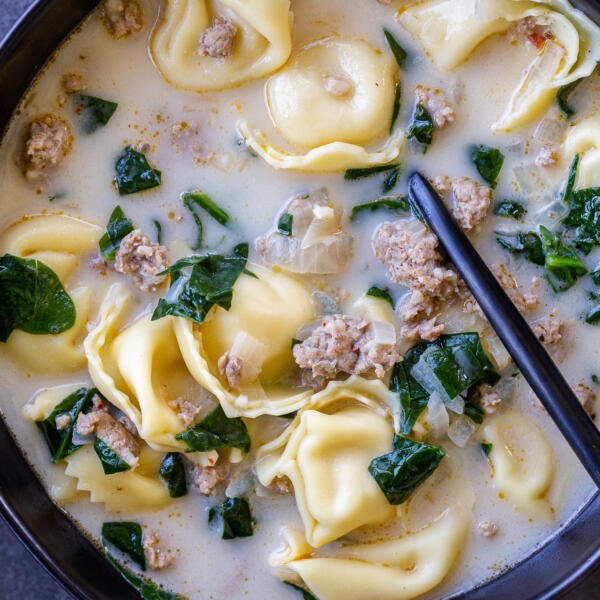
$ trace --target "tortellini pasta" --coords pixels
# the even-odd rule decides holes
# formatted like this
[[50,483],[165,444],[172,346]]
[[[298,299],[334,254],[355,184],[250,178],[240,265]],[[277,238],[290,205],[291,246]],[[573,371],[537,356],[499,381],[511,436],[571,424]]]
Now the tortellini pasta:
[[270,78],[266,86],[267,107],[276,130],[291,143],[307,149],[305,154],[293,154],[274,148],[261,132],[252,130],[244,119],[238,123],[238,130],[244,141],[268,163],[275,168],[311,171],[326,171],[388,163],[396,159],[401,151],[403,135],[397,132],[389,138],[380,150],[370,151],[363,146],[381,135],[389,126],[393,107],[396,82],[396,63],[391,55],[385,54],[361,40],[325,39],[308,45],[298,54],[289,66]]
[[335,556],[307,556],[308,547],[288,534],[289,549],[280,563],[272,559],[273,566],[285,567],[301,579],[320,600],[363,600],[370,597],[379,600],[410,600],[432,589],[444,579],[463,548],[470,528],[469,514],[458,508],[450,508],[437,520],[420,530],[394,539],[362,544],[343,545]]
[[98,321],[84,342],[90,376],[95,385],[108,401],[125,413],[135,425],[141,437],[154,449],[168,451],[181,451],[185,446],[173,436],[186,429],[174,410],[168,406],[168,402],[187,395],[203,393],[189,375],[179,349],[173,328],[175,320],[172,316],[151,322],[149,313],[141,317],[134,323],[121,329],[125,322],[124,317],[130,297],[123,287],[117,283],[110,290],[101,307]]
[[40,260],[54,271],[70,293],[76,308],[76,321],[70,329],[60,334],[48,335],[34,335],[18,330],[13,331],[4,347],[9,354],[28,369],[37,372],[74,372],[85,365],[85,356],[81,344],[86,332],[86,327],[92,306],[92,292],[88,286],[72,280],[72,276],[84,257],[96,249],[102,231],[100,227],[82,220],[63,215],[36,215],[27,217],[8,228],[0,238],[0,254],[8,253],[25,258]]
[[278,438],[260,448],[257,454],[257,475],[262,485],[269,485],[276,477],[287,476],[293,484],[298,508],[304,524],[306,539],[313,547],[319,547],[338,538],[363,525],[383,523],[396,513],[368,471],[371,459],[391,451],[394,429],[387,416],[386,406],[389,392],[381,382],[352,377],[345,382],[334,382],[315,396]]
[[[291,34],[292,16],[289,9],[290,0],[223,0],[213,3],[206,0],[165,0],[163,7],[163,12],[152,35],[150,47],[154,62],[164,78],[175,86],[196,91],[216,90],[229,87],[267,75],[282,66],[288,58],[291,51]],[[232,55],[220,58],[201,55],[198,51],[201,36],[211,25],[213,4],[216,13],[232,22],[237,29]]]
[[93,448],[88,444],[66,457],[67,466],[64,473],[77,480],[77,490],[89,492],[91,503],[103,503],[106,510],[112,512],[136,513],[141,510],[152,510],[161,508],[172,501],[165,485],[159,478],[158,473],[163,455],[144,445],[136,469],[108,475],[104,473],[101,463]]
[[493,445],[489,458],[493,466],[494,484],[500,492],[506,495],[519,509],[539,518],[550,520],[554,514],[546,496],[555,478],[555,460],[554,453],[544,434],[535,424],[522,414],[508,413],[496,417],[484,428],[485,438]]
[[[231,308],[227,311],[219,307],[213,308],[204,323],[197,327],[187,320],[178,318],[175,324],[175,333],[185,361],[193,377],[204,387],[216,396],[228,416],[256,417],[263,414],[280,415],[298,410],[305,402],[311,392],[297,390],[281,381],[293,364],[291,342],[300,326],[315,318],[315,310],[309,291],[301,284],[289,276],[252,263],[248,268],[257,278],[241,274],[234,288]],[[262,368],[256,385],[236,391],[229,390],[217,368],[218,359],[233,346],[235,339],[241,332],[250,335],[264,350]]]
[[600,117],[594,116],[582,121],[570,130],[566,138],[563,148],[563,157],[570,161],[577,154],[581,155],[578,171],[577,187],[583,188],[600,186]]
[[600,46],[597,32],[591,22],[581,13],[572,9],[566,1],[556,0],[547,3],[516,0],[484,0],[477,2],[470,0],[433,0],[410,7],[401,14],[400,21],[421,43],[437,66],[445,70],[454,69],[468,58],[478,45],[493,34],[505,32],[518,20],[529,17],[537,23],[548,27],[554,33],[540,48],[536,57],[527,68],[504,113],[491,127],[498,131],[510,131],[530,122],[548,107],[559,87],[591,74],[600,56]]

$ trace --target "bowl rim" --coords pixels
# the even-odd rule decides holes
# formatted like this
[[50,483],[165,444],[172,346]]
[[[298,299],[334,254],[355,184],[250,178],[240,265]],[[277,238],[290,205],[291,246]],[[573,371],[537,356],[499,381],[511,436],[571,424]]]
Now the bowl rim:
[[[0,474],[0,513],[17,536],[41,565],[78,599],[112,600],[116,597],[126,600],[139,598],[139,594],[116,573],[98,549],[77,527],[75,523],[51,500],[5,421],[0,409],[0,454],[3,458]],[[491,579],[470,590],[452,595],[451,600],[503,600],[518,588],[521,600],[549,600],[569,591],[600,568],[600,492],[596,491],[582,509],[544,543]],[[98,4],[101,0],[35,0],[12,27],[0,43],[0,137],[1,141],[15,110],[37,75],[61,43]],[[592,18],[600,24],[600,2],[596,0],[579,0],[578,5]]]

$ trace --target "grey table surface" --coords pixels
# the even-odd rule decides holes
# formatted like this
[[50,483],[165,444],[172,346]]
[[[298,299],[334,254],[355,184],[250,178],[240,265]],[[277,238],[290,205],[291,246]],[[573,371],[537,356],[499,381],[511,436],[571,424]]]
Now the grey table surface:
[[[0,600],[73,600],[72,596],[39,565],[8,527],[0,517]],[[12,25],[34,0],[0,0],[0,39],[6,34]],[[595,575],[568,594],[562,596],[562,600],[591,600],[599,597],[600,581],[600,569],[597,569]],[[517,594],[510,600],[518,600]]]

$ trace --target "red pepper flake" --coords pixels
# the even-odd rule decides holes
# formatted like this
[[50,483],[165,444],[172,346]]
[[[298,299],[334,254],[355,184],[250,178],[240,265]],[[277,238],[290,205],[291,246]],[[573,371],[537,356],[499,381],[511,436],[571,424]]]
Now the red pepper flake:
[[527,35],[527,38],[531,44],[535,46],[537,49],[541,49],[547,41],[547,36],[539,32],[535,31]]

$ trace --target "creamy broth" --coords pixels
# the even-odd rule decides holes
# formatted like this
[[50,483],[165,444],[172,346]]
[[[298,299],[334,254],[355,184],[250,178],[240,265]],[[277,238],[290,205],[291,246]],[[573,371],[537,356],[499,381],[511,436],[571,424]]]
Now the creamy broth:
[[[140,32],[120,41],[112,39],[97,11],[66,41],[37,79],[11,123],[0,146],[0,174],[3,201],[0,216],[1,231],[26,215],[66,214],[97,225],[103,231],[116,204],[148,237],[155,239],[154,219],[162,225],[162,242],[168,249],[170,262],[192,254],[197,227],[179,197],[187,190],[201,189],[232,217],[226,228],[202,212],[206,251],[227,254],[236,243],[250,242],[250,268],[261,261],[253,240],[271,230],[289,198],[325,187],[336,206],[343,211],[343,227],[354,236],[354,252],[342,273],[326,276],[291,276],[311,290],[335,291],[341,314],[355,314],[354,304],[370,286],[388,287],[397,304],[407,289],[388,280],[385,267],[376,260],[371,245],[377,225],[398,217],[384,210],[363,214],[353,223],[348,218],[353,207],[381,196],[381,176],[345,182],[341,172],[277,170],[240,144],[236,124],[241,118],[265,133],[273,146],[304,154],[277,133],[265,109],[265,76],[225,90],[200,93],[178,89],[164,81],[147,48],[159,9],[157,1],[143,1],[144,26]],[[493,200],[518,199],[529,209],[522,222],[493,215],[491,208],[480,230],[470,237],[489,264],[504,262],[524,291],[543,269],[501,249],[496,241],[498,232],[534,231],[540,223],[555,228],[552,211],[573,157],[559,150],[557,164],[549,167],[535,166],[537,133],[542,123],[556,127],[558,145],[582,121],[597,114],[600,81],[594,72],[569,97],[577,113],[567,123],[553,102],[528,123],[509,132],[493,132],[490,127],[504,111],[522,73],[539,51],[534,45],[509,33],[490,36],[459,66],[446,73],[435,66],[418,41],[394,17],[404,3],[293,0],[292,59],[307,43],[333,36],[365,41],[389,55],[382,28],[390,29],[409,55],[399,75],[403,92],[397,128],[406,129],[414,109],[414,92],[417,83],[445,90],[456,113],[455,123],[434,130],[433,142],[425,155],[406,142],[401,154],[402,176],[391,194],[405,191],[405,177],[417,168],[429,176],[478,177],[466,150],[472,142],[500,148],[505,158]],[[514,396],[503,400],[499,413],[487,416],[463,449],[444,436],[423,439],[444,448],[447,455],[436,472],[399,511],[414,511],[412,532],[429,523],[427,514],[454,503],[452,485],[468,480],[475,498],[467,541],[441,583],[423,596],[437,599],[481,583],[532,552],[571,519],[593,492],[593,485],[542,408],[532,400],[527,384],[517,375]],[[64,385],[68,391],[93,384],[86,366],[67,372],[37,372],[16,359],[8,344],[0,344],[2,413],[49,493],[92,539],[98,539],[103,521],[132,519],[158,532],[162,544],[176,555],[172,567],[149,574],[161,586],[192,598],[299,598],[301,593],[281,583],[269,565],[269,555],[282,544],[282,525],[304,531],[294,494],[247,495],[257,524],[252,537],[224,540],[207,522],[207,510],[218,502],[191,489],[184,498],[169,501],[162,509],[108,512],[64,475],[65,461],[51,466],[47,447],[35,424],[23,418],[22,409],[40,390]],[[498,478],[479,447],[489,436],[486,427],[507,413],[533,421],[540,429],[556,460],[550,486],[543,498],[551,516],[524,510],[499,488]],[[539,304],[526,318],[532,322],[556,309],[567,322],[561,369],[572,385],[582,382],[599,391],[589,377],[600,370],[597,329],[581,318],[590,307],[591,278],[586,274],[568,292],[554,293],[544,280],[539,289]],[[48,112],[68,120],[74,137],[72,151],[48,177],[32,181],[24,177],[20,159],[29,122]],[[167,287],[148,294],[137,290],[128,278],[108,267],[103,275],[90,266],[87,255],[78,257],[78,268],[64,285],[69,293],[84,285],[92,291],[86,318],[88,330],[96,323],[101,303],[113,283],[124,283],[134,298],[123,325],[154,309]],[[163,172],[160,187],[120,198],[112,183],[115,162],[125,146],[143,147],[150,164]],[[119,103],[109,123],[92,134],[83,133],[72,99],[61,89],[61,77],[70,71],[84,74],[88,82],[87,93]],[[292,421],[267,415],[247,420],[253,449],[242,465],[252,465],[260,445],[276,438]],[[350,532],[341,542],[350,543],[383,535],[398,535],[398,520],[379,525],[368,525]],[[192,147],[173,139],[172,127],[184,121],[196,135]],[[190,376],[183,384],[186,394],[203,396],[199,385]],[[487,538],[477,526],[485,520],[498,526],[496,535]],[[582,259],[591,272],[600,259],[597,247]],[[332,541],[319,555],[336,556],[340,542]],[[468,317],[448,333],[470,330]],[[382,147],[387,134],[369,143],[369,150]],[[501,371],[508,381],[515,369],[514,364]],[[401,340],[403,352],[412,344]]]

